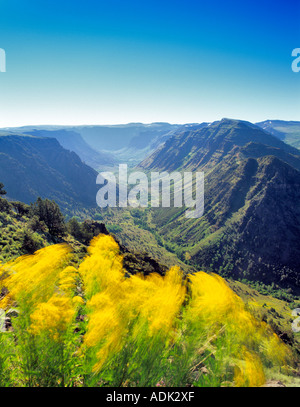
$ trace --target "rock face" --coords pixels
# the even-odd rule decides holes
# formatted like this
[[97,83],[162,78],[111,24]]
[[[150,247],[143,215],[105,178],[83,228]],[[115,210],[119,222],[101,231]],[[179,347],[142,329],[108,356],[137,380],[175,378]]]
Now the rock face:
[[144,275],[148,275],[152,273],[156,273],[160,275],[165,275],[166,271],[167,271],[167,267],[159,263],[151,257],[146,253],[133,253],[128,250],[125,246],[119,244],[120,248],[120,251],[123,255],[123,263],[125,268],[129,274],[143,273]]

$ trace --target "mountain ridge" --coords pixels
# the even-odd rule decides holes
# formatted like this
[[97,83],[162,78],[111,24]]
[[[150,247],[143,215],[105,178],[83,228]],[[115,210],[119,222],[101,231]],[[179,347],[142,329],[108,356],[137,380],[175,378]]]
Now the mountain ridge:
[[298,203],[300,198],[300,158],[299,151],[252,124],[235,120],[224,119],[200,130],[180,133],[172,137],[158,150],[140,164],[140,167],[147,171],[157,170],[168,171],[192,170],[205,172],[205,205],[204,214],[201,218],[186,220],[183,209],[173,208],[163,208],[151,209],[151,222],[163,239],[174,247],[181,259],[188,258],[191,265],[203,268],[207,271],[216,271],[228,277],[262,281],[269,284],[273,283],[299,290],[300,246],[300,212]]
[[[277,138],[249,122],[229,119],[223,119],[207,126],[199,129],[178,133],[166,141],[165,144],[140,163],[139,167],[146,169],[150,168],[163,170],[184,169],[192,169],[203,167],[210,161],[209,165],[212,166],[219,162],[235,145],[242,146],[250,142],[256,142],[276,148],[280,148],[290,154],[300,157],[300,151],[293,147],[286,144]],[[168,162],[168,157],[173,159]]]
[[0,179],[5,185],[8,197],[14,200],[19,200],[26,203],[34,201],[38,197],[53,199],[66,211],[72,210],[72,207],[76,208],[85,206],[90,207],[95,207],[96,203],[95,199],[97,190],[96,183],[97,172],[82,162],[76,153],[64,149],[55,138],[39,138],[32,136],[8,134],[0,137]]

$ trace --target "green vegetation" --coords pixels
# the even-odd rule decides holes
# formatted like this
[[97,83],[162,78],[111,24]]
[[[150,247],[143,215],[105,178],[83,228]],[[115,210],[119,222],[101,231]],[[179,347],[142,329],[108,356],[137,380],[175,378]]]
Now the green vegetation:
[[246,305],[248,310],[257,318],[268,323],[279,336],[287,343],[291,345],[296,352],[300,355],[300,333],[294,333],[291,328],[294,318],[292,315],[292,310],[300,307],[300,298],[293,296],[293,302],[281,298],[277,298],[282,290],[276,291],[274,287],[263,290],[260,284],[253,283],[250,285],[248,281],[247,284],[241,282],[232,280],[228,280],[228,283],[232,290],[238,294],[242,298]]
[[[4,263],[17,259],[13,265],[27,265],[19,256],[38,252],[46,261],[40,265],[51,274],[60,271],[49,285],[54,291],[33,306],[23,301],[25,293],[16,299],[17,311],[6,308],[9,316],[5,335],[0,335],[0,383],[31,386],[140,385],[261,385],[265,379],[282,380],[289,385],[299,385],[296,377],[300,351],[300,336],[291,330],[292,310],[299,307],[300,212],[299,208],[300,152],[293,148],[249,123],[225,119],[210,126],[191,127],[169,139],[164,146],[141,164],[148,170],[204,170],[206,175],[204,216],[199,219],[186,219],[185,208],[105,209],[94,208],[92,201],[95,197],[94,172],[51,142],[24,136],[2,137],[0,159],[9,185],[0,183],[0,259],[3,281],[11,277]],[[199,270],[217,273],[225,278],[232,289],[244,302],[243,309],[249,319],[255,318],[256,329],[245,327],[247,338],[227,319],[229,314],[213,309],[205,317],[200,313],[201,326],[196,326],[195,313],[187,318],[191,298],[193,273]],[[170,282],[168,269],[178,265],[184,271],[179,285],[186,292],[170,331],[151,335],[150,327],[156,311],[141,322],[140,317],[148,306],[145,299],[149,298],[163,313],[166,321],[168,305],[162,302]],[[270,357],[271,353],[281,354],[280,346],[269,345],[267,354],[261,353],[261,347],[257,342],[256,331],[261,325],[287,345],[291,358],[281,371]],[[36,151],[33,167],[17,167],[24,176],[24,196],[28,202],[36,201],[30,205],[10,198],[21,199],[14,193],[15,181],[13,177],[14,160],[24,161],[28,152]],[[207,282],[216,283],[204,273],[197,273],[204,288],[201,297],[209,294],[208,308],[217,299]],[[65,253],[63,265],[53,265],[49,254],[66,244],[73,249]],[[1,302],[13,297],[15,285],[3,284]],[[102,235],[104,245],[98,247],[101,256],[92,255],[94,244],[88,247],[93,238]],[[235,311],[241,312],[232,296],[220,290],[220,297],[227,299]],[[77,166],[90,179],[85,190],[83,179],[76,180]],[[46,329],[54,331],[53,338],[46,333],[43,323],[51,324]],[[110,290],[103,282],[115,276]],[[72,289],[62,288],[63,282],[72,281]],[[42,176],[36,177],[34,167],[43,169]],[[93,285],[100,275],[104,286]],[[35,293],[45,291],[37,281]],[[19,146],[14,154],[10,154],[11,145]],[[243,355],[231,352],[242,347]],[[41,183],[41,177],[46,179],[46,191]],[[46,317],[50,313],[54,326]],[[211,321],[215,313],[220,319]],[[239,342],[239,334],[247,342]],[[19,344],[12,352],[12,343]],[[77,298],[76,306],[69,301]],[[112,243],[110,232],[117,242]],[[28,276],[33,269],[28,265]],[[112,257],[117,262],[109,263]],[[62,293],[62,298],[53,294]]]
[[[10,202],[5,199],[0,197],[0,226],[1,230],[0,243],[0,262],[9,260],[24,254],[31,254],[43,247],[56,243],[65,241],[77,247],[79,252],[84,252],[83,245],[88,244],[93,237],[99,233],[95,225],[93,229],[88,221],[79,225],[83,232],[80,238],[76,235],[75,231],[70,228],[58,206],[54,201],[38,198],[34,204],[28,205],[21,202]],[[103,227],[100,223],[99,227],[102,233]]]
[[[78,212],[80,216],[71,218],[67,220],[63,215],[56,203],[47,199],[43,200],[39,197],[34,204],[28,205],[21,202],[10,202],[5,199],[0,197],[0,225],[1,229],[0,244],[0,263],[6,261],[13,259],[24,254],[32,254],[37,250],[49,245],[63,242],[71,245],[74,252],[74,264],[78,263],[86,253],[87,247],[92,239],[100,234],[109,234],[103,222],[92,220],[94,211]],[[134,274],[143,271],[148,274],[155,272],[163,275],[167,268],[164,264],[164,261],[161,264],[154,259],[159,251],[149,252],[149,250],[143,250],[143,246],[136,244],[132,246],[129,245],[129,249],[120,243],[120,249],[124,256],[124,267],[129,273]],[[113,233],[123,231],[122,227],[117,225],[109,224],[109,230]],[[168,265],[170,261],[168,256],[157,256],[166,261]],[[134,229],[130,235],[130,226],[128,232],[133,240],[136,233]],[[176,264],[177,259],[173,256],[171,264]],[[79,220],[89,215],[89,219]],[[1,189],[5,196],[3,187],[2,185]],[[148,242],[144,239],[144,245]]]
[[0,225],[1,229],[0,244],[0,261],[8,260],[23,254],[31,253],[50,243],[50,238],[47,234],[46,226],[42,223],[38,225],[35,223],[37,217],[30,218],[30,207],[27,205],[16,202],[17,203],[9,203],[6,199],[0,198]]
[[111,236],[101,234],[91,242],[87,256],[74,267],[72,263],[73,254],[65,243],[52,245],[40,250],[33,255],[21,257],[0,267],[0,308],[6,311],[4,331],[0,332],[0,386],[49,387],[116,386],[120,387],[141,386],[251,387],[264,385],[269,369],[275,374],[294,376],[297,359],[289,346],[285,345],[266,323],[253,317],[241,299],[232,291],[220,276],[199,272],[184,278],[179,267],[173,267],[163,276],[153,273],[147,276],[143,273],[128,276],[123,267],[123,258],[120,254],[118,245]]
[[149,256],[165,266],[170,267],[178,265],[186,272],[191,271],[192,267],[180,260],[175,253],[170,251],[168,246],[160,236],[155,225],[152,225],[150,219],[150,213],[148,210],[136,209],[105,208],[102,212],[103,221],[110,232],[115,235],[119,243],[124,246],[133,253],[142,253]]

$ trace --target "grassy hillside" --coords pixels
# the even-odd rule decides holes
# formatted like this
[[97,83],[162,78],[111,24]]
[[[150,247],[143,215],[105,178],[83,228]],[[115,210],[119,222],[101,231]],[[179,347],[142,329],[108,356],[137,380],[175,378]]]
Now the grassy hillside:
[[[74,261],[78,262],[86,255],[87,247],[92,239],[100,233],[109,234],[109,230],[113,233],[121,229],[109,223],[108,230],[102,222],[93,220],[93,212],[79,213],[85,220],[79,221],[77,217],[66,219],[55,202],[39,198],[35,203],[28,205],[21,202],[10,202],[0,196],[0,227],[1,231],[0,242],[0,263],[12,260],[22,255],[32,254],[37,250],[58,243],[66,243],[71,246],[74,253]],[[170,266],[180,263],[177,258],[166,251],[159,250],[152,240],[153,250],[151,250],[151,239],[141,231],[141,236],[148,237],[143,239],[144,245],[139,245],[133,236],[138,236],[138,231],[136,227],[128,225],[128,233],[129,239],[123,238],[117,233],[117,239],[124,261],[124,267],[129,273],[134,274],[142,270],[147,274],[155,272],[163,275]]]
[[292,315],[292,310],[300,307],[300,300],[299,298],[292,302],[285,301],[274,297],[271,290],[269,294],[262,294],[262,287],[259,288],[259,291],[248,285],[239,281],[227,280],[230,287],[242,298],[250,312],[258,318],[270,324],[278,335],[288,342],[292,343],[300,352],[300,333],[294,333],[292,330],[291,325],[295,318]]
[[[293,310],[300,307],[300,301],[299,297],[294,299],[294,301],[285,301],[274,297],[273,295],[276,294],[271,287],[267,287],[263,288],[257,284],[259,291],[248,285],[238,281],[228,280],[227,281],[232,290],[242,298],[246,305],[247,310],[259,320],[267,322],[281,339],[295,350],[295,352],[300,356],[300,332],[296,333],[292,331],[292,324],[295,318],[292,314]],[[300,379],[298,369],[295,367],[295,375],[288,376],[270,368],[266,372],[266,376],[271,383],[276,383],[280,382],[289,387],[300,387]],[[263,290],[266,294],[262,294]]]

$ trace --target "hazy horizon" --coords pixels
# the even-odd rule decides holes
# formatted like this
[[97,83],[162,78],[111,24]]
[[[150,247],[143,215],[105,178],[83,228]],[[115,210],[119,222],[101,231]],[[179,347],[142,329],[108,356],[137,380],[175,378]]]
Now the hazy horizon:
[[0,127],[1,130],[9,129],[20,128],[42,127],[51,127],[55,128],[68,127],[94,127],[101,126],[105,127],[114,126],[143,125],[150,125],[162,123],[173,125],[199,125],[205,122],[211,124],[215,122],[221,121],[222,119],[237,120],[249,122],[253,124],[267,121],[276,122],[274,121],[296,122],[300,122],[300,120],[284,120],[279,118],[273,119],[268,118],[263,120],[252,122],[248,120],[240,119],[233,117],[229,117],[227,118],[223,117],[216,120],[211,121],[195,122],[184,122],[180,123],[180,122],[175,123],[175,122],[160,121],[148,122],[150,123],[136,121],[132,122],[123,123],[119,122],[113,123],[96,123],[88,124],[84,123],[76,124],[58,124],[60,123],[47,124],[43,123],[39,124],[36,123],[17,126],[6,126]]

